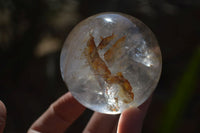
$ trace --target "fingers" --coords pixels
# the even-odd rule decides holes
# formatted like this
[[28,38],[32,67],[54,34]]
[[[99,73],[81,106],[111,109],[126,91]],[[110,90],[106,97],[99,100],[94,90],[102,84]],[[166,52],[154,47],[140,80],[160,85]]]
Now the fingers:
[[118,122],[119,116],[120,115],[111,115],[103,114],[95,112],[87,125],[83,132],[84,133],[114,133],[113,131],[115,130],[116,133],[116,127]]
[[43,115],[37,120],[36,120],[30,128],[28,132],[29,133],[41,132],[48,133],[63,133],[82,113],[85,109],[82,105],[75,100],[71,94],[72,93],[67,93],[61,97],[51,105]]
[[0,102],[0,133],[4,133],[3,132],[6,122],[6,108],[3,102],[1,100]]
[[144,117],[145,117],[147,110],[151,100],[151,98],[149,99],[143,104],[139,107],[138,108],[132,107],[134,108],[130,108],[124,111],[121,115],[119,121],[117,133],[141,133],[142,126]]

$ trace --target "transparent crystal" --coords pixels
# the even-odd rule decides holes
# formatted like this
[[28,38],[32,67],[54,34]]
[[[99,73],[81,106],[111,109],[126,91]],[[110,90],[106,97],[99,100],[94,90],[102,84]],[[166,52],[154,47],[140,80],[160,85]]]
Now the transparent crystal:
[[149,28],[139,20],[131,16],[120,13],[102,13],[89,17],[81,22],[71,31],[64,44],[61,54],[60,64],[62,77],[72,95],[82,104],[92,110],[103,113],[110,114],[119,114],[125,109],[134,106],[139,106],[152,94],[159,80],[162,65],[160,48],[155,37]]

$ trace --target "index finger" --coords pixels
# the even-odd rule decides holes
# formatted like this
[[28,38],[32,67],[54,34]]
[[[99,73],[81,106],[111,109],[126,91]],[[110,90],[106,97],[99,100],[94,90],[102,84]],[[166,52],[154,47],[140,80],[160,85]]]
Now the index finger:
[[85,109],[82,105],[75,100],[71,94],[72,93],[67,93],[61,97],[56,101],[52,104],[50,106],[47,110],[40,118],[35,121],[28,131],[28,133],[42,132],[49,133],[63,133],[82,113]]

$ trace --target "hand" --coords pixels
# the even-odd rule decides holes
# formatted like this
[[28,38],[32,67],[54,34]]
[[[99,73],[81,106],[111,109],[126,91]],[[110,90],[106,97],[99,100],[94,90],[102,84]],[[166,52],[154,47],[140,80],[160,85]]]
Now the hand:
[[[39,133],[37,132],[46,133],[64,133],[67,128],[82,114],[85,109],[82,105],[75,100],[71,94],[72,93],[67,93],[61,97],[50,106],[44,114],[37,119],[32,125],[28,131],[28,133]],[[147,100],[145,103],[138,108],[130,108],[124,111],[120,116],[118,115],[108,115],[95,112],[86,127],[83,132],[86,133],[115,133],[113,132],[122,133],[140,133],[141,131],[143,120],[145,116],[148,107],[150,103],[150,100]],[[5,126],[6,114],[6,109],[3,103],[0,100],[0,133],[3,133],[3,130]]]

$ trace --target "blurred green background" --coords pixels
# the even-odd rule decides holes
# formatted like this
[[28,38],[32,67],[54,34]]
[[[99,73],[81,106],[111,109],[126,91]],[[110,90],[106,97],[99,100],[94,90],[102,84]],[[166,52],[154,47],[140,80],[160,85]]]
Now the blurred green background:
[[[146,118],[144,122],[143,133],[200,133],[200,127],[200,70],[200,0],[0,0],[0,94],[0,99],[6,104],[8,113],[7,125],[4,133],[19,133],[26,132],[32,122],[42,114],[55,99],[68,91],[62,80],[60,75],[59,62],[60,51],[64,41],[70,31],[78,22],[87,17],[94,14],[107,11],[114,11],[126,13],[137,17],[150,27],[157,37],[162,52],[163,60],[163,68],[160,81],[153,96],[153,100]],[[68,131],[73,133],[77,132],[81,132],[93,112],[87,109],[84,114],[76,121]]]

